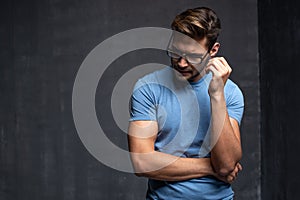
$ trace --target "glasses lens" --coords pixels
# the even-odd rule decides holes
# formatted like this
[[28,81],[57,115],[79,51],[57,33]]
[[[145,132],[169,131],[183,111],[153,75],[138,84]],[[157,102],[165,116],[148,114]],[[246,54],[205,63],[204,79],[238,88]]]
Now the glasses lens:
[[186,55],[184,54],[182,55],[178,53],[173,52],[175,51],[167,50],[167,55],[172,58],[175,59],[183,58],[187,60],[189,63],[194,64],[200,64],[204,58],[205,58],[207,54],[200,56],[201,55],[191,54]]
[[191,56],[187,56],[186,58],[188,61],[189,62],[193,64],[198,64],[202,62],[202,58]]
[[168,50],[167,53],[169,57],[177,59],[181,57],[180,55]]

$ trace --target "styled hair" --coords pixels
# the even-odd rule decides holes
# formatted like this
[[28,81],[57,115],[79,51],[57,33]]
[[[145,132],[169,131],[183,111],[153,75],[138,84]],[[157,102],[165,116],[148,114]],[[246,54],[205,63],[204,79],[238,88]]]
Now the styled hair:
[[205,7],[199,7],[197,8],[189,9],[177,15],[171,25],[172,29],[188,36],[198,41],[203,40],[201,39],[207,38],[207,44],[206,44],[209,50],[211,49],[216,42],[218,37],[221,30],[221,25],[220,20],[212,9]]

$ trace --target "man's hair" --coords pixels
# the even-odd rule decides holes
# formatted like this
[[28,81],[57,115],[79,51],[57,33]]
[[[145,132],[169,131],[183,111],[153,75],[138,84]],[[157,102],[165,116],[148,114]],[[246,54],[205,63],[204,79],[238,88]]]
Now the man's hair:
[[221,29],[221,25],[220,20],[212,9],[205,7],[199,7],[197,8],[189,9],[177,15],[171,25],[172,29],[176,31],[180,32],[198,41],[203,40],[201,39],[207,38],[207,44],[206,44],[209,50],[211,49],[217,40],[218,37]]

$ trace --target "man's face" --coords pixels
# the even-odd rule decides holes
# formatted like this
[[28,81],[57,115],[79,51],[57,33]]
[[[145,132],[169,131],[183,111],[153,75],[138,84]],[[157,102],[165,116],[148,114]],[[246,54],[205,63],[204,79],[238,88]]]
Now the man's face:
[[207,39],[205,38],[200,41],[196,41],[186,36],[177,36],[175,35],[168,48],[169,54],[171,58],[172,67],[177,71],[176,76],[181,80],[187,80],[193,82],[198,81],[201,77],[201,73],[206,66],[206,64],[210,57],[206,45]]

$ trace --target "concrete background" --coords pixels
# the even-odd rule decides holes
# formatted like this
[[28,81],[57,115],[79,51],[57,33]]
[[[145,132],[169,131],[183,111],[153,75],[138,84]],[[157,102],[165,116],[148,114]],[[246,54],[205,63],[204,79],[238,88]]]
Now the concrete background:
[[[233,185],[237,199],[261,199],[261,141],[260,85],[258,47],[258,22],[257,1],[249,0],[210,0],[173,0],[157,1],[135,0],[126,1],[118,0],[111,1],[105,0],[100,1],[94,0],[81,1],[77,0],[30,0],[26,1],[8,0],[2,3],[0,14],[0,44],[1,50],[0,55],[1,121],[0,194],[0,199],[6,200],[45,199],[143,199],[146,191],[146,179],[136,177],[132,174],[116,171],[104,165],[91,156],[82,144],[76,132],[72,116],[72,89],[77,71],[83,60],[94,47],[112,35],[133,28],[151,26],[169,28],[171,22],[176,14],[188,8],[206,6],[213,8],[221,19],[223,29],[220,37],[221,47],[220,54],[226,57],[233,69],[231,78],[239,85],[245,95],[245,113],[241,128],[243,151],[242,164],[244,168],[238,179]],[[123,73],[137,65],[151,62],[168,63],[168,59],[162,52],[153,50],[143,50],[126,54],[114,62],[107,70],[99,83],[96,99],[96,107],[100,124],[108,134],[109,139],[122,148],[127,149],[126,135],[116,125],[111,115],[110,106],[110,96],[114,85]],[[265,104],[269,101],[264,99]]]

